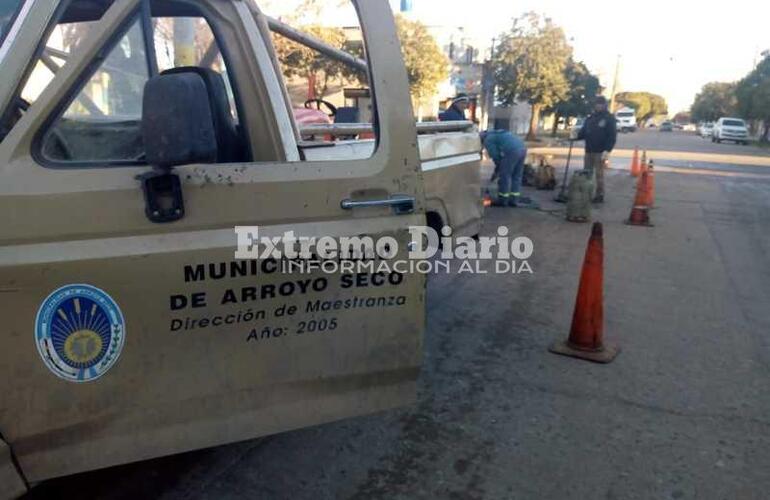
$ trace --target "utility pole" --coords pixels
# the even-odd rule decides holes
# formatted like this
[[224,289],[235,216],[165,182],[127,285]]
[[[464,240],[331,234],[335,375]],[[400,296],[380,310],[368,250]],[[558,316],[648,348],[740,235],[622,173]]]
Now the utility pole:
[[192,18],[174,18],[174,63],[175,67],[188,66],[193,66],[196,64],[195,43],[195,20]]
[[492,38],[490,54],[489,58],[483,63],[482,82],[482,102],[483,104],[481,120],[481,125],[482,129],[487,129],[492,128],[493,122],[492,113],[494,106],[495,90],[494,67],[494,55],[496,38]]
[[619,72],[620,66],[621,56],[620,53],[617,57],[616,65],[613,83],[611,92],[611,96],[609,110],[611,113],[615,113],[616,95],[618,86],[619,78]]

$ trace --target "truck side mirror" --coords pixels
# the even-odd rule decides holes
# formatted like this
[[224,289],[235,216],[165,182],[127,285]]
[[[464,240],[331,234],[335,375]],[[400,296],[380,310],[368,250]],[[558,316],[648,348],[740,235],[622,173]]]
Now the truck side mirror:
[[184,200],[179,177],[171,172],[172,167],[189,164],[216,162],[217,146],[215,129],[208,92],[202,78],[194,73],[161,75],[151,78],[145,85],[143,102],[142,133],[147,162],[155,168],[141,177],[146,206],[146,214],[149,220],[156,223],[174,222],[184,216]]

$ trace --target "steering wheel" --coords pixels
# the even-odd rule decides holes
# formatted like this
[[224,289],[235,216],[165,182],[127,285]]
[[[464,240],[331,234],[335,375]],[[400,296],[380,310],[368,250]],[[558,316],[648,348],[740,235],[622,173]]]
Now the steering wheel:
[[[316,109],[320,111],[324,111],[321,108],[322,106],[328,109],[327,115],[333,118],[337,113],[337,108],[331,103],[325,100],[316,98],[317,99],[308,99],[304,104],[305,109]],[[315,107],[312,105],[315,104]]]

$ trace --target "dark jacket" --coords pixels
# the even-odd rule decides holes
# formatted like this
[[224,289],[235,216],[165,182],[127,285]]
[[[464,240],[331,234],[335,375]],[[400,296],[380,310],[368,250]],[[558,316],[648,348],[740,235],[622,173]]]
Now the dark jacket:
[[615,117],[607,111],[591,114],[586,120],[578,135],[578,140],[585,140],[585,151],[589,153],[597,153],[610,152],[614,149],[617,138],[617,130]]
[[439,114],[439,121],[462,121],[466,120],[464,113],[454,105],[453,105],[445,111]]

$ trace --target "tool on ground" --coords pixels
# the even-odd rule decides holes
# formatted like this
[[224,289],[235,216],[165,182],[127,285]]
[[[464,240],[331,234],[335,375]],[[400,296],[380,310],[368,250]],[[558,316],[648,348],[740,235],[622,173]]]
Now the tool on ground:
[[566,221],[573,222],[585,223],[590,221],[593,190],[594,188],[591,173],[583,170],[574,173],[570,182],[567,200]]
[[603,307],[603,264],[604,260],[603,237],[603,225],[598,222],[593,225],[582,268],[579,287],[569,337],[566,341],[559,341],[551,345],[548,350],[553,353],[577,358],[599,363],[609,363],[616,357],[620,350],[617,346],[604,344],[603,339],[604,328]]
[[639,177],[641,170],[639,159],[639,149],[637,146],[634,151],[633,157],[631,165],[630,174],[633,177]]
[[569,172],[572,154],[574,142],[573,140],[569,140],[569,148],[566,166],[563,180],[559,194],[553,200],[560,203],[566,203],[568,199],[567,192],[569,176]]
[[649,191],[649,171],[643,170],[638,182],[633,206],[629,218],[625,223],[635,226],[643,226],[652,227],[649,215],[650,207],[648,203]]
[[522,179],[522,186],[533,187],[537,187],[537,172],[533,165],[529,163],[525,163],[524,168]]
[[541,157],[537,171],[535,184],[538,190],[554,190],[556,186],[555,169],[544,157]]

